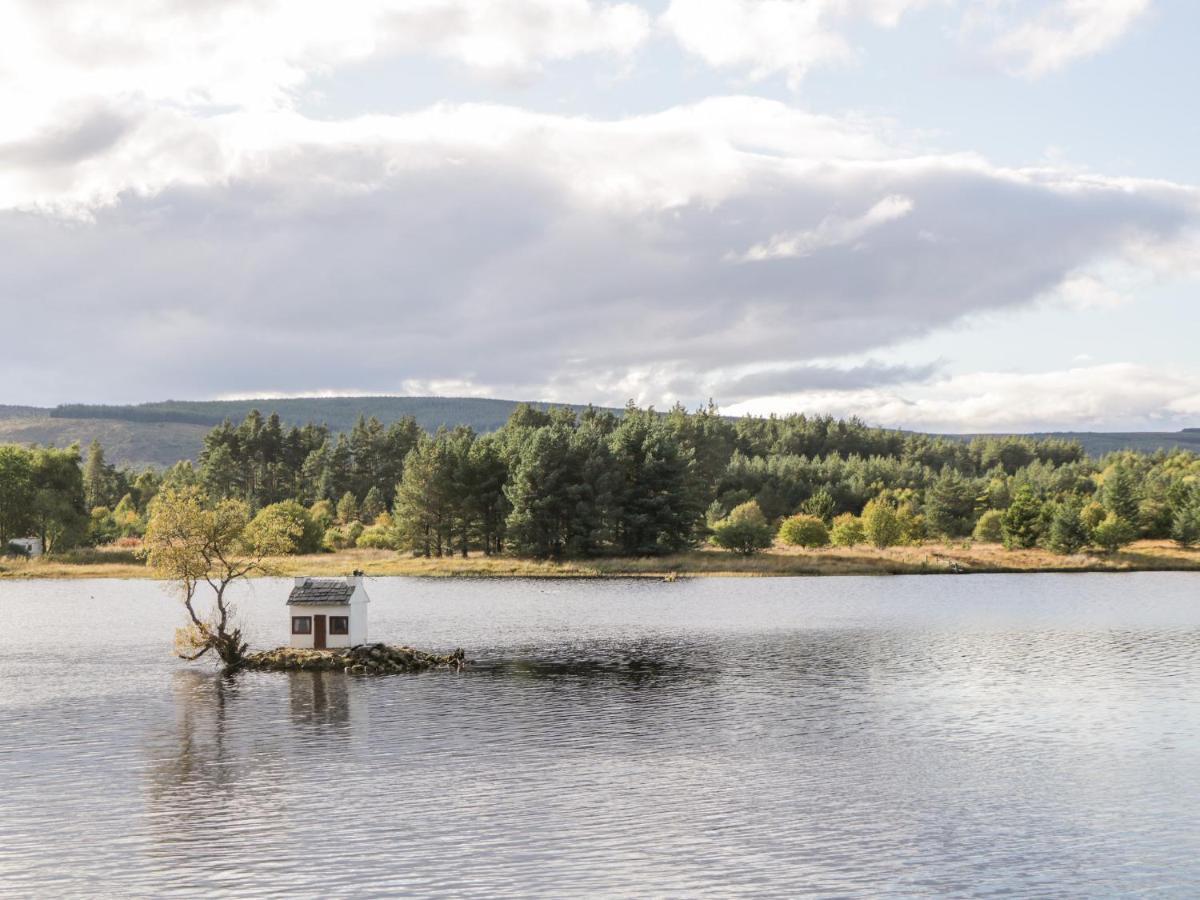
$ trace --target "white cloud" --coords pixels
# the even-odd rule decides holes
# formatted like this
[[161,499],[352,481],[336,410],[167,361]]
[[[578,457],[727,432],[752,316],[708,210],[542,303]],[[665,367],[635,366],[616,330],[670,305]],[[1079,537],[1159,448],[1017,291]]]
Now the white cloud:
[[543,63],[590,54],[629,55],[645,40],[651,27],[648,13],[632,3],[585,0],[344,0],[335,4],[320,0],[104,0],[9,0],[0,6],[0,110],[0,143],[24,139],[36,131],[52,128],[64,107],[101,103],[181,109],[276,109],[289,107],[313,74],[380,57],[408,54],[431,56],[506,77],[536,72]]
[[858,22],[889,28],[897,26],[904,15],[927,7],[942,6],[957,14],[972,54],[987,53],[1013,74],[1034,78],[1061,69],[1073,61],[1099,53],[1116,43],[1151,8],[1150,0],[673,0],[658,22],[686,50],[715,68],[739,71],[754,80],[783,73],[793,91],[799,88],[805,76],[814,68],[853,62],[860,56],[848,37]]
[[766,242],[755,245],[740,258],[748,262],[808,256],[817,250],[856,243],[873,229],[906,216],[913,208],[913,202],[907,197],[894,195],[883,198],[860,216],[849,218],[838,215],[827,216],[814,228],[801,231],[785,232],[771,236]]
[[949,432],[1125,429],[1134,430],[1172,430],[1196,424],[1195,417],[1200,414],[1200,377],[1125,363],[1118,363],[1033,373],[979,372],[947,376],[908,390],[870,389],[856,391],[810,392],[747,402],[728,408],[726,412],[738,413],[788,409],[859,416],[870,422],[901,428]]
[[1150,0],[1057,0],[1059,2],[1034,4],[1036,11],[1014,22],[1010,14],[992,22],[1001,31],[991,48],[1006,67],[1015,73],[1034,78],[1059,70],[1077,60],[1097,54],[1117,42],[1151,7]]
[[[859,120],[812,116],[768,100],[726,97],[653,115],[608,121],[537,114],[496,106],[437,106],[412,114],[319,123],[290,111],[196,117],[157,108],[122,126],[118,140],[45,140],[88,153],[47,168],[17,152],[0,181],[0,273],[4,307],[33,315],[32,325],[0,361],[0,378],[9,383],[41,364],[55,376],[25,382],[44,399],[143,398],[146,370],[155,372],[154,393],[179,396],[348,389],[391,392],[413,383],[465,385],[477,393],[619,402],[631,395],[651,401],[705,382],[704,372],[750,364],[815,379],[829,374],[788,368],[830,356],[861,354],[937,329],[969,313],[1029,303],[1078,272],[1178,241],[1198,220],[1197,191],[1181,186],[1060,171],[1007,169],[973,156],[912,156]],[[750,266],[729,259],[782,234],[817,235],[796,252],[768,254]]]
[[659,22],[686,50],[714,67],[745,70],[753,80],[780,72],[787,74],[789,85],[796,89],[806,73],[815,66],[851,61],[855,54],[840,29],[857,18],[881,26],[894,26],[905,11],[930,4],[928,0],[750,0],[672,0]]
[[1071,308],[1080,311],[1111,308],[1130,302],[1133,298],[1131,294],[1122,291],[1113,286],[1112,282],[1088,273],[1071,273],[1050,293],[1053,298],[1062,302]]

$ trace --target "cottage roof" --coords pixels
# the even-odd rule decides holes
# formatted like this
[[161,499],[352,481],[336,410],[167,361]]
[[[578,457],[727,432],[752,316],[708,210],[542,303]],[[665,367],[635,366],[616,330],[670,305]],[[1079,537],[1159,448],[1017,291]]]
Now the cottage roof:
[[287,605],[336,605],[349,604],[355,587],[342,579],[326,579],[308,578],[294,586],[288,598]]

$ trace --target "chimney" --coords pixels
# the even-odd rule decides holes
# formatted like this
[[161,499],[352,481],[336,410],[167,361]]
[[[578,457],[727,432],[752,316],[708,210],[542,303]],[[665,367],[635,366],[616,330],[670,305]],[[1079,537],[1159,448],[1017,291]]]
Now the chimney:
[[362,586],[363,578],[363,572],[360,570],[354,570],[350,576],[346,576],[345,580],[347,584],[356,587]]
[[295,587],[303,587],[308,580],[308,576],[295,576]]

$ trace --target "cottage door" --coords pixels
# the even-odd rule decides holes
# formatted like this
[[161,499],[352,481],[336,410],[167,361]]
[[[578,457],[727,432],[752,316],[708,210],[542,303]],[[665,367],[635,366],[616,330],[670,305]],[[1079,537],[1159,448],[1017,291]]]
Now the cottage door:
[[326,649],[326,623],[327,619],[326,615],[314,615],[314,649]]

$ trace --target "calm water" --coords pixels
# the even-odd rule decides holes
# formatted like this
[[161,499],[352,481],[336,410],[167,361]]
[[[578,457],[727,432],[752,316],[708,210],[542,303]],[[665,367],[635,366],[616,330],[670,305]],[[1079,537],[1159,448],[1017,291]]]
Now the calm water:
[[[678,583],[370,580],[372,638],[446,649],[461,645],[478,661],[473,671],[370,679],[331,674],[251,674],[227,681],[169,656],[178,609],[157,584],[142,582],[0,582],[0,894],[11,896],[381,895],[526,896],[868,895],[1195,896],[1200,892],[1200,575],[1138,574],[683,581]],[[272,646],[284,640],[286,584],[263,581],[241,595],[252,642]]]

